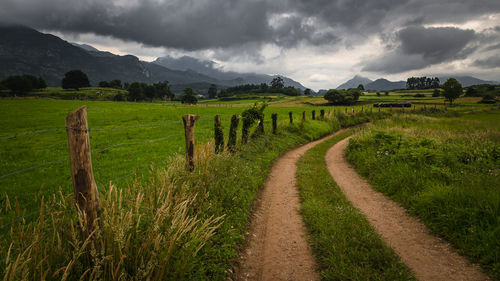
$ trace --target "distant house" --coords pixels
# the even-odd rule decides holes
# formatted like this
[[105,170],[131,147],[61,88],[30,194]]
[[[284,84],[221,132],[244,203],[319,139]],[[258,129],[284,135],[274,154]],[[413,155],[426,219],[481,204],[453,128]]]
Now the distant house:
[[198,99],[203,98],[204,98],[204,95],[200,94],[197,94],[196,96]]

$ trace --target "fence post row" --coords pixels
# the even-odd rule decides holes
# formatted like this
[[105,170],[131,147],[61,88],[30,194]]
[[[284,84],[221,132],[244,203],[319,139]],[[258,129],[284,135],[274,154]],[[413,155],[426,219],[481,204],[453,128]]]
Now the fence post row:
[[289,119],[291,125],[293,122],[293,113],[291,112],[289,112]]
[[200,117],[201,116],[190,114],[185,114],[182,118],[183,120],[185,132],[186,150],[186,155],[185,166],[187,170],[192,171],[194,170],[194,163],[193,159],[194,155],[194,131],[195,123]]
[[312,110],[312,120],[315,120],[315,110]]
[[84,239],[90,235],[94,230],[99,219],[99,202],[97,186],[94,179],[92,167],[88,124],[86,106],[82,106],[66,116],[66,128],[68,139],[68,146],[69,150],[72,179],[77,208],[84,221],[83,229],[81,229]]
[[271,115],[272,119],[272,131],[273,129],[272,133],[275,134],[277,133],[277,115],[278,114],[274,113]]
[[223,152],[224,148],[224,140],[222,128],[221,124],[221,120],[220,115],[216,115],[215,117],[214,124],[214,129],[215,149],[215,153],[217,154]]
[[239,122],[240,118],[241,117],[237,115],[233,115],[231,119],[231,123],[229,132],[228,141],[227,147],[230,152],[234,152],[234,149],[236,145],[237,137],[237,129]]

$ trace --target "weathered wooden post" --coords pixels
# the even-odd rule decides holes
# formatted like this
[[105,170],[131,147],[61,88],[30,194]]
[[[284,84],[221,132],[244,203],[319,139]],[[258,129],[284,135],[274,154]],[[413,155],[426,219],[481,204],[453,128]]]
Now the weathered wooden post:
[[272,126],[273,134],[276,134],[277,132],[277,115],[278,114],[274,113],[271,115],[272,119]]
[[323,119],[324,119],[325,115],[325,110],[321,109],[320,112],[320,118]]
[[289,119],[291,125],[293,122],[293,113],[291,112],[289,112]]
[[305,121],[306,119],[306,113],[304,110],[302,113],[302,120]]
[[84,240],[94,231],[99,219],[99,202],[97,186],[94,179],[92,167],[88,124],[87,117],[86,106],[82,106],[66,116],[66,128],[68,139],[68,146],[69,150],[72,179],[77,208],[84,221],[82,232]]
[[312,120],[313,120],[317,119],[315,117],[315,110],[312,110]]
[[379,114],[381,110],[380,106],[379,105],[378,110]]
[[215,117],[214,124],[214,129],[215,149],[215,153],[217,154],[223,152],[224,148],[224,140],[222,128],[221,123],[220,115],[216,115]]
[[352,106],[351,114],[354,114],[354,108]]
[[230,129],[229,131],[228,142],[227,147],[230,152],[234,152],[235,146],[236,146],[237,134],[237,128],[239,123],[240,117],[237,115],[233,115],[231,119]]
[[194,131],[195,123],[200,117],[201,116],[190,114],[186,114],[182,116],[183,120],[185,132],[186,152],[186,155],[185,166],[187,170],[192,171],[194,170],[194,160],[193,162],[194,154]]

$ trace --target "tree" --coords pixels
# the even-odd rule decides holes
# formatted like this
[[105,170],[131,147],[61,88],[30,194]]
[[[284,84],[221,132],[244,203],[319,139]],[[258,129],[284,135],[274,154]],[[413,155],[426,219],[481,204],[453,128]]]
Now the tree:
[[145,97],[151,100],[151,103],[153,100],[156,96],[156,88],[152,85],[148,85],[144,87],[144,93]]
[[364,88],[364,85],[363,84],[359,84],[357,88],[358,90],[362,91],[366,90]]
[[106,88],[110,87],[109,83],[106,81],[100,81],[98,84],[98,86],[102,88]]
[[122,81],[118,79],[114,79],[109,82],[109,87],[118,89],[122,89]]
[[304,90],[304,95],[308,96],[311,95],[311,89],[308,88]]
[[217,94],[217,88],[215,84],[211,84],[208,90],[208,95],[209,99],[213,99],[216,98]]
[[184,94],[181,98],[181,103],[194,104],[196,104],[198,100],[197,99],[192,88],[187,87],[187,88],[184,89]]
[[72,70],[66,73],[65,72],[65,76],[62,80],[62,88],[65,89],[74,89],[78,91],[80,89],[78,88],[86,87],[90,87],[90,83],[88,78],[86,74],[80,70]]
[[452,105],[453,100],[459,97],[462,93],[462,86],[456,79],[452,78],[449,78],[443,85],[443,95],[447,101],[448,100]]
[[360,95],[360,92],[356,89],[352,89],[347,91],[330,89],[324,96],[324,99],[328,100],[331,103],[335,105],[350,105],[356,103]]
[[11,75],[2,81],[2,84],[13,93],[16,94],[24,94],[30,92],[33,88],[32,81],[24,76],[20,75]]
[[167,81],[163,81],[165,82],[159,82],[152,85],[156,88],[156,95],[157,97],[162,99],[167,98],[171,100],[176,96],[171,92],[169,82]]
[[276,89],[280,89],[284,87],[284,83],[283,79],[279,76],[278,76],[274,78],[273,79],[271,82],[271,87]]
[[129,100],[133,101],[142,100],[144,99],[144,90],[145,84],[143,83],[138,82],[134,82],[130,84],[128,88],[128,92]]

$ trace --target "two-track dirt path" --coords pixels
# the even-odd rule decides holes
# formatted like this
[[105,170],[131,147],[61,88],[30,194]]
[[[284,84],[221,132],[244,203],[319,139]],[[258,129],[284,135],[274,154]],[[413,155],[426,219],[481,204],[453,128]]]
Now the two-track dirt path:
[[381,235],[383,239],[401,258],[420,280],[465,280],[469,281],[476,280],[490,280],[476,265],[470,265],[465,258],[457,254],[447,242],[430,234],[425,226],[416,219],[408,215],[402,207],[382,194],[372,189],[369,183],[359,176],[345,159],[344,152],[348,139],[344,139],[329,149],[325,157],[329,171],[332,176],[352,204],[362,212],[375,230]]
[[305,152],[319,143],[343,131],[339,131],[334,134],[292,150],[283,155],[275,162],[258,199],[257,207],[253,215],[249,235],[249,244],[244,252],[235,276],[235,280],[282,280],[307,281],[320,279],[311,250],[306,240],[306,229],[299,211],[300,207],[300,201],[299,192],[296,186],[296,176],[297,162]]

